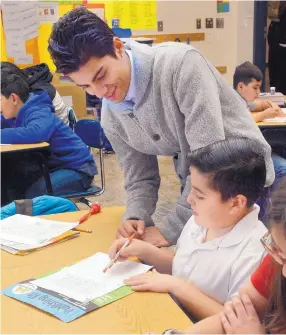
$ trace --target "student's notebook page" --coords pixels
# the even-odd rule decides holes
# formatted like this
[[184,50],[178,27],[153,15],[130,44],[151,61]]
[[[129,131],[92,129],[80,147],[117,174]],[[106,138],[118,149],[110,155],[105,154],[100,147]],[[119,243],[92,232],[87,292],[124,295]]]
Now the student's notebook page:
[[268,118],[263,120],[263,122],[273,122],[286,123],[286,113],[286,108],[281,108],[282,111],[285,115],[285,116],[272,118]]
[[33,217],[17,214],[3,220],[2,221],[0,227],[1,239],[13,242],[21,243],[30,246],[37,246],[48,241],[53,238],[62,234],[65,232],[70,230],[78,225],[78,222],[69,223],[65,222],[60,222],[42,219],[37,217]]
[[60,271],[52,275],[33,281],[34,284],[48,290],[54,291],[81,302],[87,302],[107,294],[123,286],[124,286],[124,280],[136,275],[147,272],[152,267],[144,264],[128,261],[115,263],[105,274],[103,270],[109,262],[110,260],[108,255],[103,253],[96,253],[96,254],[72,266],[64,268]]

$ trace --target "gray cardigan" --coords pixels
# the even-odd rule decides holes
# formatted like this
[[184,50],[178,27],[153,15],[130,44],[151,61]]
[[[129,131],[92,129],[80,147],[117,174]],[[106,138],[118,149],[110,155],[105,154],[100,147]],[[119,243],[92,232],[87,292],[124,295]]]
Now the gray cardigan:
[[[123,220],[130,218],[137,218],[145,221],[146,227],[154,224],[151,217],[156,208],[160,183],[157,155],[175,156],[174,160],[176,172],[184,187],[189,172],[188,153],[193,150],[223,139],[236,136],[250,138],[258,141],[264,154],[267,168],[267,178],[266,185],[270,185],[274,179],[274,171],[271,156],[271,148],[264,139],[250,114],[244,101],[221,76],[218,72],[197,50],[190,46],[182,43],[164,43],[152,48],[132,41],[126,44],[126,48],[131,50],[134,63],[135,74],[136,98],[135,104],[126,101],[116,104],[107,100],[103,100],[102,121],[104,130],[116,153],[125,177],[125,188],[127,192],[127,208]],[[172,211],[168,215],[161,231],[172,244],[176,242],[184,226],[192,214],[191,207],[185,202],[190,190],[188,184]]]

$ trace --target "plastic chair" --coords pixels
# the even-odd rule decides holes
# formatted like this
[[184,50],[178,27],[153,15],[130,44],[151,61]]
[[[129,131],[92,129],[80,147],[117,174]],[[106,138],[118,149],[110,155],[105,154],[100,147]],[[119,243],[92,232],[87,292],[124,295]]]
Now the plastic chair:
[[131,29],[127,28],[123,29],[125,28],[113,28],[112,30],[117,37],[122,38],[130,38],[132,34]]
[[79,136],[86,145],[91,148],[95,148],[99,149],[100,174],[101,178],[101,183],[100,187],[96,186],[92,186],[87,190],[83,192],[77,192],[69,194],[61,195],[61,197],[71,199],[78,199],[78,201],[83,203],[90,207],[93,205],[86,197],[93,196],[100,196],[104,192],[105,188],[105,179],[104,160],[103,156],[104,140],[103,130],[99,122],[95,120],[84,119],[77,122],[74,129],[75,133]]
[[68,107],[67,109],[68,115],[69,127],[74,131],[75,126],[77,122],[77,118],[72,107]]

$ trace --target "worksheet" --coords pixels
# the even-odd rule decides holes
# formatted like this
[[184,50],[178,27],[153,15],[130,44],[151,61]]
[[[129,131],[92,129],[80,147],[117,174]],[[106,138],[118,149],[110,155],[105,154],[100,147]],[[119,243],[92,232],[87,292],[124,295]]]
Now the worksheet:
[[6,240],[12,242],[8,246],[12,246],[12,243],[21,243],[31,247],[35,247],[50,240],[51,239],[60,235],[67,231],[71,230],[78,225],[78,222],[61,222],[42,219],[38,217],[33,217],[17,214],[16,214],[1,221],[0,230],[1,240]]
[[66,267],[54,274],[37,280],[32,281],[32,283],[42,288],[59,293],[76,300],[80,302],[87,302],[99,297],[103,296],[123,286],[124,286],[124,280],[136,275],[146,272],[153,267],[128,260],[124,262],[119,262],[115,264],[104,274],[103,270],[110,261],[109,256],[103,253],[96,253],[96,254],[80,262],[69,267]]

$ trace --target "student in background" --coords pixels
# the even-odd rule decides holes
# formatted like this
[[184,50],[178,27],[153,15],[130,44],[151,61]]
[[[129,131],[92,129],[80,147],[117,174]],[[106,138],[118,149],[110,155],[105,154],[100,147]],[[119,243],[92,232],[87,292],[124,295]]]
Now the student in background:
[[[45,141],[50,144],[50,155],[48,159],[48,166],[50,170],[50,176],[53,189],[55,195],[84,191],[89,188],[97,171],[93,158],[90,154],[88,148],[74,132],[60,120],[55,116],[52,102],[47,92],[41,91],[29,94],[29,87],[23,76],[16,71],[12,71],[4,67],[1,71],[1,111],[6,119],[16,118],[12,128],[6,128],[1,130],[1,139],[2,143],[13,144],[23,144],[43,142]],[[45,181],[43,177],[33,183],[26,191],[26,198],[33,198],[47,193]]]
[[[30,92],[35,92],[44,90],[48,93],[53,103],[54,108],[56,116],[62,120],[64,124],[69,125],[68,112],[68,108],[55,88],[51,83],[53,76],[49,69],[47,65],[43,63],[32,67],[26,68],[22,70],[12,63],[8,62],[1,62],[1,69],[10,69],[14,73],[18,73],[19,75],[23,75],[28,84],[30,88]],[[6,121],[1,118],[1,128],[6,128],[7,126],[11,126],[11,121]]]
[[[220,141],[190,153],[191,171],[190,179],[192,187],[188,199],[193,211],[193,215],[186,224],[179,238],[175,251],[167,249],[160,249],[149,243],[134,238],[129,245],[120,252],[120,261],[135,255],[145,263],[153,265],[158,272],[154,271],[152,275],[148,274],[140,275],[126,280],[126,284],[136,291],[169,292],[183,307],[186,311],[199,319],[215,314],[222,310],[224,303],[231,298],[248,278],[260,261],[263,254],[263,247],[259,241],[268,229],[258,219],[259,207],[254,203],[263,189],[266,176],[265,162],[262,155],[254,150],[256,143],[248,139],[242,138],[233,138],[228,140]],[[128,239],[118,239],[113,244],[109,253],[111,260]]]
[[172,334],[179,334],[183,333],[190,334],[220,334],[224,333],[231,334],[286,334],[286,177],[282,182],[276,190],[273,199],[270,212],[270,233],[268,233],[262,238],[262,242],[267,252],[266,256],[252,275],[248,284],[241,289],[239,297],[233,297],[231,301],[226,304],[223,313],[206,319],[183,331],[173,330]]
[[234,88],[246,102],[255,122],[260,122],[267,118],[270,118],[284,116],[284,114],[278,105],[271,101],[259,100],[259,96],[260,90],[262,83],[263,78],[262,71],[252,63],[248,61],[236,67],[233,79],[233,86]]
[[[245,62],[237,67],[234,74],[233,82],[234,88],[246,102],[248,105],[254,120],[258,122],[268,118],[284,115],[279,106],[269,101],[257,100],[260,90],[263,77],[261,71],[253,64],[249,62]],[[262,196],[259,200],[260,208],[261,206],[260,219],[266,224],[268,220],[268,211],[270,203],[270,198],[273,191],[279,184],[281,180],[286,174],[286,159],[281,156],[285,151],[286,143],[282,140],[277,145],[277,141],[272,148],[273,152],[271,156],[274,164],[275,176],[275,180],[273,184],[269,189],[265,189]],[[277,137],[277,130],[274,131],[272,137]],[[269,144],[271,145],[271,140]]]

